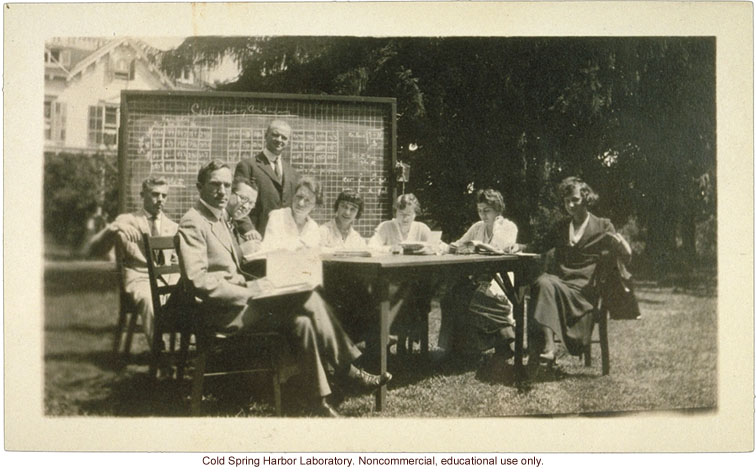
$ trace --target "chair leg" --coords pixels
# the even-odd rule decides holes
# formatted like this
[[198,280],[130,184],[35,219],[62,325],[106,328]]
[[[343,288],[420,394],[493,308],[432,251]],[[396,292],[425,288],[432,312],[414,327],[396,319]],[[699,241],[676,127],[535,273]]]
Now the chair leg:
[[429,313],[425,312],[421,317],[420,334],[420,351],[423,356],[427,356],[429,352]]
[[[397,355],[402,356],[407,355],[407,347],[408,337],[406,331],[403,330],[398,336],[397,351]],[[411,342],[410,340],[409,350],[410,354],[412,350]],[[388,346],[387,349],[391,349]]]
[[278,366],[275,366],[272,375],[273,388],[273,392],[275,408],[275,412],[276,416],[282,416],[282,410],[281,387],[281,379],[280,372]]
[[153,350],[151,353],[149,368],[149,372],[148,374],[151,379],[157,378],[158,373],[159,353]]
[[119,353],[121,342],[122,335],[126,322],[126,312],[122,310],[119,310],[119,315],[114,334],[113,353],[115,356]]
[[151,360],[149,368],[149,374],[151,378],[156,378],[158,373],[158,368],[162,352],[165,348],[163,338],[162,327],[157,323],[155,323],[151,348]]
[[609,346],[608,337],[608,320],[606,308],[602,308],[599,317],[599,336],[601,348],[602,364],[602,375],[608,375],[610,371]]
[[124,353],[128,355],[130,352],[132,342],[134,334],[136,330],[137,319],[138,317],[137,313],[133,312],[130,315],[129,325],[127,329],[126,338],[124,344]]
[[209,340],[197,339],[197,347],[198,353],[195,362],[195,367],[194,376],[192,384],[191,403],[191,414],[194,416],[199,416],[201,409],[201,403],[204,384],[204,377],[208,354],[209,354],[211,341]]
[[187,331],[183,331],[180,333],[179,344],[179,355],[177,364],[177,380],[183,380],[185,369],[187,363],[190,340],[191,334]]
[[587,368],[592,366],[592,359],[591,346],[592,342],[589,342],[588,344],[584,346],[583,352],[584,360],[584,364]]

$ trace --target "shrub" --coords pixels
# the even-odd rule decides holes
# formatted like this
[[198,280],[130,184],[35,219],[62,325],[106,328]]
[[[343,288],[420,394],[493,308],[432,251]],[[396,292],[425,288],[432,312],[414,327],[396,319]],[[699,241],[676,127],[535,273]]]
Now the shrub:
[[83,242],[87,229],[87,222],[96,212],[97,207],[101,205],[106,221],[117,212],[118,198],[117,157],[113,155],[97,154],[93,155],[66,153],[45,153],[43,197],[43,225],[45,233],[53,238],[54,242],[71,247],[77,247]]
[[717,252],[717,219],[715,214],[710,216],[706,219],[696,224],[696,253],[699,259],[706,261],[716,260]]
[[626,240],[630,246],[634,257],[636,257],[644,255],[646,246],[645,239],[645,229],[641,228],[635,216],[631,216],[623,226],[616,229]]

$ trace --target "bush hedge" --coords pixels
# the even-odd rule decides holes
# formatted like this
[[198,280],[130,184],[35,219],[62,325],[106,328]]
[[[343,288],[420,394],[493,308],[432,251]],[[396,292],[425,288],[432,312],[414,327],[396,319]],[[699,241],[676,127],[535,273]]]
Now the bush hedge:
[[44,161],[43,212],[43,225],[46,235],[52,238],[56,243],[74,248],[80,246],[86,237],[88,220],[95,216],[98,206],[102,207],[103,219],[108,221],[116,215],[118,206],[118,189],[117,156],[112,154],[99,154],[89,155],[81,153],[45,153]]

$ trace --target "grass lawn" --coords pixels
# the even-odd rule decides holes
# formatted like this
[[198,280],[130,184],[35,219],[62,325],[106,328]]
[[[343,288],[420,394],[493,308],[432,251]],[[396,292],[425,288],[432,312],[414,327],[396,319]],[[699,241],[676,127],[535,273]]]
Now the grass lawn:
[[[436,361],[436,341],[441,315],[436,304],[431,315],[431,356],[428,360],[417,354],[403,360],[391,355],[389,367],[395,377],[389,387],[387,409],[375,413],[373,395],[346,397],[338,408],[345,416],[452,417],[600,414],[650,410],[693,409],[715,409],[717,404],[717,321],[715,283],[710,276],[699,275],[669,286],[650,282],[636,283],[643,319],[631,321],[609,320],[611,375],[601,376],[600,348],[595,345],[593,366],[587,369],[578,358],[562,353],[556,371],[540,377],[519,391],[513,384],[511,359],[508,364],[494,364],[486,354],[482,358]],[[79,267],[60,265],[45,272],[45,414],[59,416],[187,416],[190,379],[178,382],[170,377],[151,382],[147,375],[148,350],[144,336],[136,336],[128,364],[114,362],[110,351],[117,310],[114,273],[86,264]],[[203,410],[206,415],[227,416],[273,415],[272,398],[267,379],[238,377],[209,381]],[[284,388],[284,403],[291,406],[297,390],[294,384]],[[297,414],[296,408],[290,407],[290,414]]]

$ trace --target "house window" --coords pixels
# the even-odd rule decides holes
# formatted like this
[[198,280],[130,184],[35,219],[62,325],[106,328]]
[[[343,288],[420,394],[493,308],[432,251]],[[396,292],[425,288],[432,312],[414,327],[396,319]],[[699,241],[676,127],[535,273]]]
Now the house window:
[[45,141],[65,142],[66,133],[66,108],[65,103],[58,102],[52,98],[46,98],[44,104],[44,131]]
[[180,82],[185,83],[192,83],[193,81],[193,72],[191,68],[187,67],[186,67],[181,70],[179,77],[176,79]]
[[135,60],[130,60],[123,58],[116,60],[114,65],[113,74],[113,79],[128,80],[133,80],[135,75]]
[[44,54],[45,64],[50,65],[61,65],[66,66],[70,65],[70,51],[68,51],[57,49],[46,49]]
[[52,101],[46,99],[44,103],[44,126],[45,140],[52,140]]
[[113,146],[117,144],[118,124],[119,119],[117,106],[101,105],[97,106],[89,106],[89,113],[88,142],[90,146],[101,146],[99,145]]

